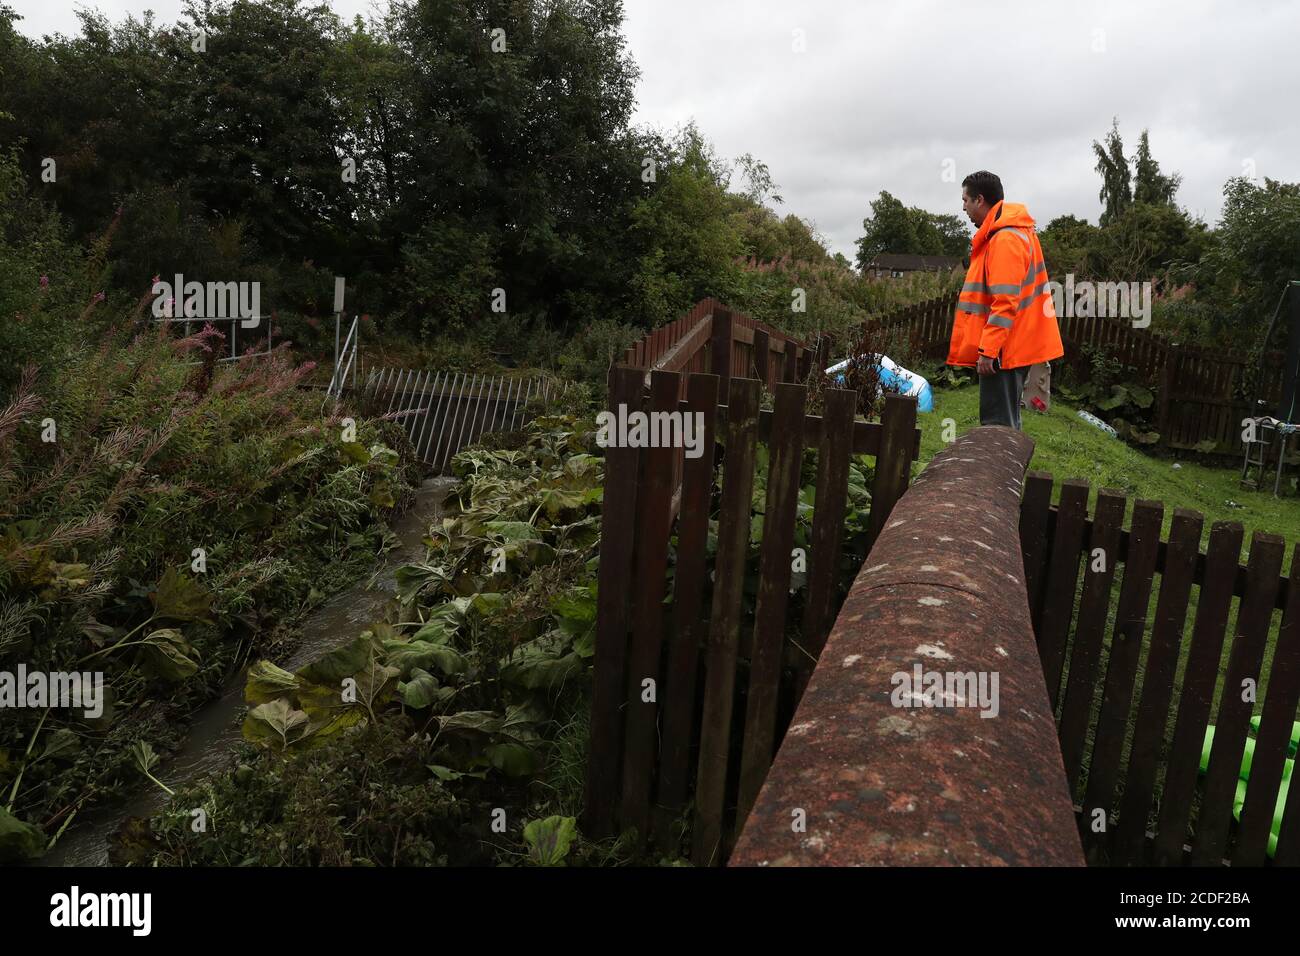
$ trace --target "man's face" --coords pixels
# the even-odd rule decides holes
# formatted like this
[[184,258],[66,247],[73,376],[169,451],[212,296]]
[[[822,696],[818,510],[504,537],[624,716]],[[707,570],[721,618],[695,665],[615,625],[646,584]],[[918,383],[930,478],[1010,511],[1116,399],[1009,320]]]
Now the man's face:
[[988,205],[982,196],[971,197],[966,188],[962,188],[962,202],[963,210],[974,225],[980,227],[989,209]]

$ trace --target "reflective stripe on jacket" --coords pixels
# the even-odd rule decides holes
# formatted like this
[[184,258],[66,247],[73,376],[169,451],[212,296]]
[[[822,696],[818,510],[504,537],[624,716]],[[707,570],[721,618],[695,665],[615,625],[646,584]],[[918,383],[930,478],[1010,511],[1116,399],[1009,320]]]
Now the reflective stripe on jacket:
[[1050,292],[1042,251],[1034,227],[1035,223],[1023,205],[1001,201],[992,207],[972,240],[971,261],[957,305],[947,364],[955,366],[975,366],[979,356],[1000,357],[1002,368],[1017,368],[1061,358],[1064,352]]

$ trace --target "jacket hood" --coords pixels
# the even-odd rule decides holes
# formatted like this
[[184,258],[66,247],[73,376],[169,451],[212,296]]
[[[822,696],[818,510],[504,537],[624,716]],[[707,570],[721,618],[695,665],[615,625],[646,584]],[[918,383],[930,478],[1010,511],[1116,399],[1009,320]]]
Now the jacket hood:
[[972,251],[976,250],[986,242],[995,230],[1005,227],[1034,228],[1035,220],[1031,217],[1023,204],[1007,202],[1003,200],[991,207],[984,221],[972,239]]

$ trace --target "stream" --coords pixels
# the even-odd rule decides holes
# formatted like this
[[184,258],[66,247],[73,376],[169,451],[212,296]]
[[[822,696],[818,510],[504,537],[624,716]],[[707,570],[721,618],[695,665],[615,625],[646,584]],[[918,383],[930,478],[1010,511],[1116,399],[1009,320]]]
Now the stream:
[[[379,619],[395,595],[395,570],[403,565],[424,559],[426,549],[422,543],[431,522],[441,513],[441,504],[457,479],[443,477],[426,479],[416,493],[415,502],[392,526],[399,544],[384,556],[370,578],[336,593],[302,622],[301,639],[287,659],[274,662],[292,672],[354,638],[364,627]],[[174,789],[225,767],[241,737],[244,708],[245,667],[231,680],[220,697],[201,707],[192,717],[189,732],[182,747],[155,776]],[[125,798],[82,813],[36,866],[108,866],[108,839],[129,817],[150,817],[162,809],[169,798],[160,788],[148,786]]]

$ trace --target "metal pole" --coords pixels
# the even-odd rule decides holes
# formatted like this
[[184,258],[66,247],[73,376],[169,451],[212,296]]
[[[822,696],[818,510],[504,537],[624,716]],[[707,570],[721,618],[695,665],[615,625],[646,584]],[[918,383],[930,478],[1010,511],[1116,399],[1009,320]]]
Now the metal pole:
[[512,404],[518,383],[518,380],[511,380],[507,390],[505,404],[502,410],[502,426],[504,427],[509,419],[513,408]]
[[407,374],[407,370],[401,368],[397,373],[393,382],[388,404],[385,410],[385,415],[391,412],[396,401],[401,388],[402,388]]
[[458,393],[462,373],[458,373],[452,383],[452,387],[448,402],[448,408],[443,411],[438,437],[435,446],[435,452],[430,458],[430,464],[436,467],[442,453],[443,437],[448,427],[448,420],[452,413],[451,403]]
[[[464,424],[468,411],[470,399],[462,395],[457,403],[456,412],[451,424],[448,434],[448,443],[444,453],[444,466],[460,449],[460,435],[464,429]],[[466,378],[462,385],[462,389],[472,389],[477,382],[477,375]],[[459,433],[456,429],[459,421]]]
[[486,415],[483,432],[481,434],[492,432],[496,429],[497,420],[502,409],[502,398],[508,389],[509,381],[503,376],[500,380],[497,391],[496,397],[492,400],[490,414]]
[[519,419],[531,395],[533,386],[533,381],[528,379],[526,391],[521,401],[516,405],[514,413],[512,417],[511,430],[516,429],[516,423]]
[[[427,372],[421,372],[417,377],[415,387],[413,391],[411,407],[408,411],[412,411],[418,407],[422,399],[424,387],[427,383]],[[418,419],[413,419],[411,414],[403,415],[403,425],[414,447],[414,436],[418,423]]]
[[428,437],[432,430],[431,422],[433,418],[437,396],[436,391],[444,373],[438,373],[433,380],[433,385],[426,405],[426,409],[422,424],[419,441],[416,442],[416,450],[417,456],[424,460],[423,456],[428,442]]
[[[454,458],[464,446],[465,424],[469,419],[469,405],[474,398],[466,398],[459,410],[465,412],[460,417],[460,430],[456,431],[455,444],[447,446],[447,460]],[[479,376],[475,375],[469,386],[472,392],[477,392]],[[455,423],[452,423],[452,431],[455,431]]]
[[331,380],[337,380],[339,369],[339,347],[341,316],[341,312],[335,312],[335,335],[334,358],[334,373]]
[[463,448],[473,443],[476,439],[475,429],[479,426],[480,409],[484,407],[484,396],[486,391],[490,391],[492,379],[488,378],[480,382],[479,391],[469,423],[469,430],[462,445]]

